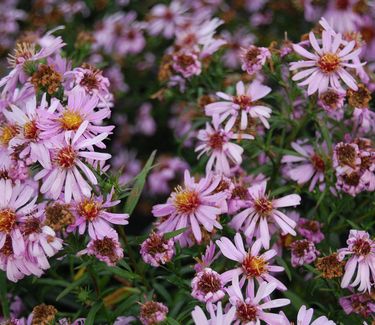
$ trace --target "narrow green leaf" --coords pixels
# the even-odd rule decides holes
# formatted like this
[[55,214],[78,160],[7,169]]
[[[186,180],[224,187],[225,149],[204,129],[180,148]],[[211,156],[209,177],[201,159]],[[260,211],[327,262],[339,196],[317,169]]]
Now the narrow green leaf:
[[81,278],[74,282],[70,284],[57,296],[56,301],[58,301],[69,293],[77,287],[84,283],[87,279],[88,278],[88,274],[86,272]]
[[292,279],[292,277],[291,272],[288,265],[287,264],[281,257],[277,256],[276,255],[276,260],[279,265],[285,268],[284,269],[284,270],[290,282]]
[[147,162],[141,172],[137,175],[135,179],[135,183],[129,195],[125,204],[125,211],[126,213],[131,214],[134,210],[138,202],[144,186],[146,181],[146,178],[149,172],[152,168],[152,165],[157,151],[153,151]]
[[95,316],[100,309],[103,305],[103,302],[101,301],[93,305],[89,312],[85,321],[85,325],[93,325],[95,320]]
[[170,239],[175,237],[183,233],[187,230],[187,227],[183,227],[185,228],[182,228],[172,232],[165,233],[164,236],[166,239]]

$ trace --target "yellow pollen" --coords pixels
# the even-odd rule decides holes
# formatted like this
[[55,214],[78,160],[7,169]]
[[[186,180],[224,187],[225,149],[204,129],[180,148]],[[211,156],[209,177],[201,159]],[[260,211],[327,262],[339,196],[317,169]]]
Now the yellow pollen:
[[189,213],[194,211],[198,206],[200,202],[199,203],[199,198],[197,193],[193,191],[189,190],[185,190],[180,187],[177,187],[176,190],[174,198],[174,203],[177,210],[181,213]]
[[262,216],[264,217],[269,216],[273,209],[273,207],[272,202],[268,200],[269,199],[262,197],[264,198],[257,199],[254,203],[254,207],[257,212],[258,213]]
[[0,232],[4,232],[7,234],[9,234],[13,228],[16,222],[16,215],[14,211],[10,209],[2,209],[4,210],[0,210]]
[[317,62],[319,68],[325,73],[329,73],[334,72],[339,68],[340,64],[340,59],[336,54],[330,53],[326,53],[319,59],[318,64]]
[[59,120],[61,123],[63,129],[66,130],[71,130],[76,131],[79,127],[83,121],[82,117],[81,116],[78,112],[75,112],[70,110],[66,110],[63,114],[63,115]]
[[24,62],[28,60],[36,53],[35,44],[32,44],[28,42],[20,42],[22,43],[17,43],[13,54],[8,56],[8,61],[11,67],[15,67],[16,65]]
[[259,276],[267,272],[267,267],[268,263],[262,258],[257,256],[251,256],[249,253],[245,258],[242,263],[242,267],[247,278],[251,278]]
[[8,145],[9,143],[13,138],[15,136],[18,134],[18,130],[17,126],[13,125],[6,125],[1,128],[0,129],[0,143],[4,145]]
[[34,140],[37,138],[39,131],[36,125],[36,122],[34,121],[29,121],[31,122],[27,122],[24,126],[24,130],[23,131],[25,138],[30,140]]
[[91,221],[95,219],[99,214],[100,210],[100,204],[91,199],[85,199],[84,201],[80,203],[78,209],[78,213],[86,219],[86,220]]

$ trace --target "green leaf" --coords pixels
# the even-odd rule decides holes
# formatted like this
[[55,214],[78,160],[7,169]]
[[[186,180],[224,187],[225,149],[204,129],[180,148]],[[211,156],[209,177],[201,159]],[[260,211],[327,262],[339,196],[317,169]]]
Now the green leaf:
[[127,199],[125,206],[125,211],[126,213],[131,214],[134,210],[138,202],[144,186],[146,181],[146,178],[149,172],[152,168],[152,165],[157,151],[153,151],[147,162],[141,172],[137,175],[135,179],[135,183]]
[[291,303],[295,310],[299,310],[299,308],[303,305],[307,305],[300,297],[300,296],[289,290],[284,292],[283,291],[283,295],[287,298],[291,300]]
[[88,278],[88,274],[86,272],[81,278],[74,282],[70,284],[57,296],[56,301],[58,301],[69,293],[77,287],[84,283],[87,279]]
[[167,317],[166,320],[166,324],[171,325],[180,325],[180,323],[176,320],[170,317]]
[[95,320],[95,316],[100,309],[103,305],[103,302],[101,301],[93,305],[93,306],[90,310],[85,321],[85,325],[93,325]]
[[183,233],[187,230],[187,227],[185,227],[180,229],[179,229],[175,231],[166,233],[164,234],[164,238],[169,239],[173,238]]
[[292,277],[291,272],[287,264],[281,257],[277,256],[276,255],[276,260],[278,264],[284,267],[284,270],[290,282],[292,279]]
[[7,288],[6,273],[2,271],[0,271],[0,300],[2,308],[2,311],[5,318],[6,319],[10,317],[9,302],[9,300],[7,296]]
[[141,278],[138,274],[134,273],[124,270],[123,269],[116,266],[117,267],[108,267],[107,270],[108,270],[112,273],[123,278],[130,280],[140,279]]

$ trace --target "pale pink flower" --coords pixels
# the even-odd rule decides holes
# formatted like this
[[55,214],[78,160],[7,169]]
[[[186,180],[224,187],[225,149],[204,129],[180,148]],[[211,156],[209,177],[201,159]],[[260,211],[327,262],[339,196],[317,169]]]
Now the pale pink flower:
[[106,236],[111,230],[113,225],[124,225],[128,224],[129,215],[125,213],[115,213],[107,211],[111,208],[119,204],[122,201],[118,200],[112,201],[113,191],[104,199],[103,195],[97,196],[93,196],[74,202],[74,204],[71,211],[72,211],[76,219],[74,224],[68,226],[68,232],[73,232],[76,228],[81,236],[88,228],[88,233],[91,238],[94,238]]
[[277,288],[280,290],[287,290],[286,286],[270,274],[274,272],[282,272],[285,268],[274,265],[270,265],[270,260],[277,255],[276,251],[272,249],[259,254],[262,246],[260,239],[256,240],[249,250],[246,252],[241,235],[237,233],[234,238],[235,246],[226,236],[215,242],[219,247],[223,255],[228,258],[237,262],[238,266],[234,269],[224,272],[220,277],[225,284],[232,280],[234,276],[241,276],[241,285],[247,280],[248,282],[248,288],[255,288],[254,278],[259,285],[264,282],[275,283]]
[[271,92],[271,88],[263,85],[258,81],[256,80],[246,87],[241,80],[236,85],[236,95],[233,96],[218,91],[217,96],[225,100],[217,102],[211,103],[205,106],[205,111],[206,115],[211,116],[220,123],[228,119],[228,123],[232,125],[239,121],[241,130],[245,130],[248,126],[250,118],[259,118],[265,127],[269,128],[268,120],[272,111],[270,108],[265,106],[258,102],[262,98]]
[[[237,325],[241,324],[254,325],[258,325],[262,321],[269,325],[273,325],[281,323],[283,318],[282,315],[263,311],[273,308],[282,307],[289,304],[291,300],[283,298],[271,300],[268,298],[277,286],[275,283],[262,282],[254,296],[254,291],[247,290],[247,296],[243,296],[239,282],[238,276],[234,275],[232,282],[232,286],[227,290],[230,296],[229,300],[232,305],[236,307],[236,321],[232,324]],[[262,300],[267,301],[262,303]]]
[[[212,232],[214,228],[222,229],[221,225],[217,220],[218,216],[222,213],[221,203],[225,198],[225,192],[215,192],[220,182],[220,178],[215,178],[211,175],[208,175],[197,183],[191,175],[187,169],[184,176],[184,187],[179,186],[170,196],[165,204],[160,204],[153,207],[152,212],[155,217],[162,218],[158,227],[159,231],[164,233],[173,231],[187,227],[193,234],[197,242],[200,243],[202,239],[202,226],[207,232]],[[174,238],[179,241],[182,246],[186,246],[189,240],[180,234]]]
[[339,303],[347,315],[354,313],[359,315],[364,318],[367,318],[375,314],[375,304],[374,300],[368,292],[363,293],[355,293],[349,296],[341,297],[340,296]]
[[314,261],[315,261],[317,257],[320,253],[319,252],[315,247],[314,243],[311,241],[304,239],[302,240],[297,240],[292,242],[289,247],[290,247],[291,251],[291,263],[293,267],[302,266],[300,265],[306,264],[310,264]]
[[[336,323],[330,320],[325,316],[321,316],[312,321],[313,314],[314,312],[313,308],[308,309],[307,310],[305,305],[302,305],[299,310],[297,316],[296,324],[301,325],[335,325]],[[282,325],[289,325],[294,323],[290,322],[283,313],[282,313],[284,317],[283,321],[279,324]]]
[[163,236],[159,234],[152,232],[146,240],[141,244],[141,248],[140,252],[143,259],[145,263],[149,264],[155,267],[159,267],[161,264],[165,264],[171,261],[175,253],[174,243],[173,239],[167,239]]
[[[349,257],[345,266],[345,273],[342,279],[341,286],[343,289],[349,286],[354,287],[359,285],[358,290],[362,292],[366,290],[370,292],[375,280],[375,242],[370,237],[368,232],[356,230],[351,230],[347,241],[348,247],[337,250],[339,251],[338,259],[341,261],[348,256]],[[350,283],[356,272],[357,274],[353,282]]]
[[295,155],[284,155],[281,161],[283,163],[292,164],[288,170],[288,176],[299,184],[305,184],[310,181],[309,190],[310,192],[314,190],[315,186],[318,184],[319,188],[323,189],[325,185],[324,182],[325,176],[326,164],[321,155],[314,150],[313,146],[306,144],[295,142],[291,143],[292,148],[298,153]]
[[333,166],[335,169],[337,175],[349,174],[353,172],[358,171],[361,163],[360,151],[358,145],[354,143],[347,143],[341,142],[336,145],[334,149],[333,160]]
[[[362,66],[358,58],[359,55],[362,50],[361,48],[353,50],[355,46],[355,41],[344,44],[341,33],[333,35],[330,31],[323,30],[322,35],[322,46],[321,48],[313,32],[310,32],[309,39],[314,52],[310,52],[298,44],[293,45],[293,50],[305,59],[290,64],[290,70],[294,71],[303,68],[303,70],[294,75],[292,79],[295,81],[300,81],[297,85],[304,86],[308,86],[307,91],[308,95],[312,95],[318,90],[320,94],[325,91],[330,87],[339,90],[343,90],[340,79],[350,88],[356,90],[358,89],[357,82],[347,70],[349,68],[358,68]],[[345,45],[342,49],[340,45]],[[354,62],[357,58],[358,62]]]
[[173,58],[173,62],[172,66],[175,72],[181,74],[184,78],[188,79],[192,77],[200,74],[202,70],[202,65],[199,59],[197,54],[193,51],[181,50],[181,51],[174,53],[172,57]]
[[205,252],[201,257],[200,259],[196,257],[197,262],[194,266],[194,270],[197,272],[201,272],[204,269],[210,266],[213,261],[217,259],[220,254],[220,252],[216,254],[215,253],[216,248],[215,244],[211,241],[210,242],[207,246]]
[[30,186],[17,182],[14,186],[10,180],[0,179],[0,249],[4,246],[8,236],[12,246],[12,252],[15,255],[22,255],[25,251],[25,241],[18,223],[22,222],[22,217],[33,210],[38,196],[36,194],[34,189]]
[[236,230],[242,229],[246,237],[252,238],[254,236],[261,239],[262,244],[264,248],[269,249],[270,237],[269,224],[274,224],[281,228],[284,234],[288,233],[294,236],[296,235],[295,229],[296,222],[277,209],[280,208],[299,205],[301,200],[300,196],[296,194],[291,194],[278,199],[270,199],[266,192],[267,181],[263,181],[262,183],[254,185],[247,190],[251,198],[247,208],[233,217],[229,225]]
[[195,307],[192,313],[192,317],[195,325],[229,325],[233,324],[234,319],[236,310],[233,305],[227,312],[223,312],[222,305],[220,301],[214,309],[213,305],[209,305],[208,308],[210,315],[210,319],[207,318],[202,309],[198,306]]
[[318,104],[320,106],[325,110],[328,112],[334,112],[338,111],[343,108],[344,104],[346,93],[332,88],[328,88],[327,90],[323,92],[319,95]]
[[323,15],[330,24],[334,29],[341,33],[348,33],[352,32],[356,30],[356,25],[361,22],[362,17],[355,11],[354,5],[357,4],[357,0],[348,0],[342,1],[336,0],[328,1],[328,5],[326,10]]
[[196,274],[191,283],[192,287],[192,296],[200,301],[207,303],[216,303],[217,301],[222,299],[225,295],[223,284],[224,284],[219,273],[209,268],[205,268]]
[[197,139],[200,141],[194,152],[199,152],[198,159],[204,154],[208,155],[209,157],[206,167],[206,173],[212,171],[229,176],[230,174],[230,165],[239,166],[242,162],[242,158],[243,148],[237,144],[230,141],[232,140],[249,139],[254,139],[253,135],[245,134],[237,134],[231,131],[233,124],[227,123],[224,128],[217,123],[210,124],[206,122],[206,129],[198,131]]
[[169,311],[167,307],[163,303],[152,301],[148,301],[143,304],[141,304],[140,311],[140,320],[143,325],[153,325],[161,323],[166,319],[168,311]]
[[303,218],[299,218],[297,227],[297,231],[300,235],[304,237],[310,241],[317,243],[321,242],[325,237],[321,230],[322,225],[317,221],[315,220],[307,219]]
[[[63,140],[59,141],[55,141],[55,148],[52,154],[52,158],[53,164],[51,169],[43,169],[35,175],[35,180],[43,179],[43,183],[40,189],[41,193],[47,194],[53,199],[57,200],[63,191],[65,200],[68,204],[73,196],[76,201],[80,200],[82,196],[89,197],[91,194],[91,186],[97,184],[97,179],[95,175],[87,165],[86,159],[97,161],[104,161],[109,159],[111,155],[106,153],[102,153],[86,150],[103,141],[108,135],[106,132],[92,138],[85,139],[81,136],[85,131],[88,125],[87,120],[81,124],[74,136],[71,131],[66,132]],[[92,185],[86,181],[81,174],[82,171]]]
[[261,70],[267,59],[271,57],[271,55],[270,51],[266,48],[262,47],[258,47],[254,45],[251,45],[247,48],[243,48],[241,51],[240,57],[242,65],[242,70],[247,72],[247,73],[251,75]]

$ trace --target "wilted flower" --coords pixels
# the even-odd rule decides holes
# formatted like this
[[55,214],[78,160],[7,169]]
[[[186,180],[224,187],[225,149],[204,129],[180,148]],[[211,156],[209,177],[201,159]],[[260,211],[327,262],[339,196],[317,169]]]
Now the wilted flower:
[[243,48],[240,55],[242,66],[242,70],[246,71],[247,73],[251,75],[261,70],[267,59],[271,57],[271,53],[270,52],[267,48],[254,46],[255,45],[251,45],[247,48]]
[[168,312],[168,308],[163,304],[159,302],[152,301],[148,301],[143,304],[141,304],[140,313],[140,320],[143,325],[155,325],[160,323],[164,321]]
[[222,280],[220,275],[215,271],[209,268],[205,268],[196,274],[192,281],[192,296],[200,301],[207,303],[215,303],[223,298],[225,294]]
[[314,261],[315,261],[318,255],[320,255],[319,251],[316,249],[314,243],[308,240],[304,239],[302,240],[297,240],[292,242],[289,247],[290,247],[291,251],[291,262],[293,267],[302,266],[300,265],[306,264],[310,264]]
[[164,264],[170,261],[175,253],[174,248],[174,243],[173,239],[167,239],[162,235],[152,232],[146,240],[141,244],[141,249],[140,251],[143,261],[155,267],[159,267],[162,264]]

